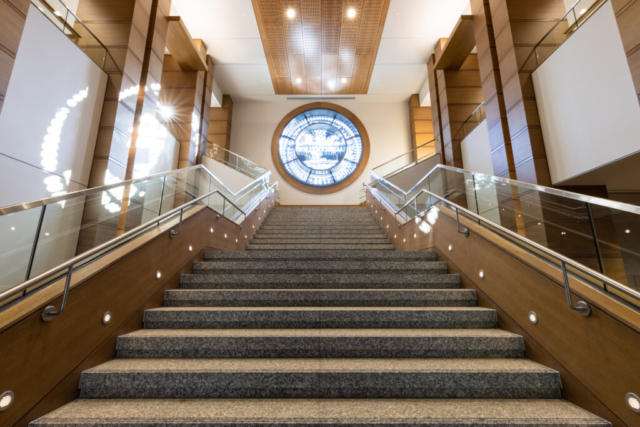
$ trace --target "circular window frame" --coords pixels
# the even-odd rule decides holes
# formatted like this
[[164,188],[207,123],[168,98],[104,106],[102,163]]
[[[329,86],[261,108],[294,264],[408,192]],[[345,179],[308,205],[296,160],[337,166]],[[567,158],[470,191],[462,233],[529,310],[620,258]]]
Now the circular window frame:
[[[370,152],[370,143],[368,134],[364,126],[357,116],[350,111],[338,105],[324,102],[318,102],[314,103],[306,104],[291,111],[282,119],[276,128],[273,135],[271,149],[272,159],[279,174],[288,184],[301,191],[312,194],[330,194],[338,192],[346,188],[355,182],[362,174],[368,163]],[[330,110],[343,115],[355,125],[360,135],[362,143],[362,155],[358,166],[352,174],[342,181],[331,186],[319,187],[312,186],[302,183],[288,173],[284,167],[281,161],[278,148],[280,138],[284,129],[289,123],[293,119],[300,114],[314,109],[323,109]]]

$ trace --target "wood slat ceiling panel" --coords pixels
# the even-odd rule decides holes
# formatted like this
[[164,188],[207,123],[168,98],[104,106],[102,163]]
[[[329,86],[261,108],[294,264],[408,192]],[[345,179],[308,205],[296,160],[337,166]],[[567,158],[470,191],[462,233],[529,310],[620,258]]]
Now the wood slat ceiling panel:
[[[367,94],[390,0],[252,0],[258,23],[276,94]],[[357,11],[355,17],[349,18],[349,9]],[[293,10],[293,17],[286,16],[289,10]]]

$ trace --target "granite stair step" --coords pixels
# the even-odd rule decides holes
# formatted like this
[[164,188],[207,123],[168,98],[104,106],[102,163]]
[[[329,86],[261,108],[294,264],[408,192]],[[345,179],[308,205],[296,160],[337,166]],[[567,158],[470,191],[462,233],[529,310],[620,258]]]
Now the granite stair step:
[[269,217],[263,221],[262,226],[281,226],[290,227],[294,226],[313,227],[332,227],[339,226],[343,227],[362,226],[379,226],[375,218],[371,217],[364,219],[338,220],[324,219],[277,219],[272,217]]
[[186,274],[181,276],[181,288],[186,289],[456,289],[460,287],[460,276],[455,274],[409,274],[401,272],[395,273],[377,272],[379,273],[353,274],[294,274],[249,274],[245,273],[221,274]]
[[273,250],[312,250],[316,251],[327,250],[351,250],[394,251],[395,247],[391,243],[383,244],[376,243],[372,244],[355,243],[347,244],[324,243],[318,244],[310,243],[285,244],[269,244],[249,245],[247,249],[251,251],[260,250],[266,251]]
[[478,307],[162,307],[146,310],[144,314],[144,328],[155,329],[183,329],[187,328],[202,329],[235,328],[239,329],[270,328],[421,328],[470,329],[495,328],[497,324],[497,316],[495,310]]
[[83,372],[79,384],[81,398],[142,398],[153,399],[174,398],[187,399],[220,398],[478,398],[556,399],[561,397],[560,376],[558,372],[526,359],[343,359],[336,358],[280,359],[230,359],[129,359],[112,360]]
[[374,232],[383,230],[376,224],[374,225],[362,225],[342,226],[338,225],[330,226],[320,226],[316,225],[306,226],[298,226],[286,225],[278,226],[262,225],[259,229],[259,233],[275,233],[298,232],[304,233],[315,232],[326,232],[330,233],[341,232],[350,232],[354,233],[365,232]]
[[363,239],[358,237],[354,238],[328,238],[318,237],[314,238],[300,237],[295,238],[291,237],[277,238],[273,238],[269,237],[261,239],[253,239],[249,246],[266,245],[316,244],[348,245],[359,244],[389,244],[389,240],[386,236],[382,237]]
[[125,358],[300,358],[523,358],[524,342],[521,336],[499,329],[391,329],[143,329],[118,337],[117,345],[118,357]]
[[259,232],[254,236],[253,241],[254,242],[265,240],[278,240],[283,239],[288,240],[299,239],[307,241],[321,239],[343,240],[347,239],[362,240],[374,239],[378,240],[382,239],[388,243],[388,239],[385,233],[381,232],[373,233],[362,233],[354,234],[350,233],[328,234],[289,233],[285,234],[281,233],[277,234],[264,234]]
[[205,253],[205,260],[258,260],[263,259],[286,260],[365,260],[373,259],[380,260],[417,260],[436,261],[436,253],[429,251],[402,251],[386,252],[382,251],[378,252],[374,251],[338,251],[326,252],[304,251],[267,251],[263,252],[233,251],[210,251]]
[[303,290],[299,289],[285,290],[192,290],[181,289],[165,291],[164,302],[165,307],[258,306],[415,306],[476,306],[476,290],[468,289],[440,290],[413,290],[409,289],[393,290]]
[[481,427],[611,427],[610,423],[566,401],[557,399],[218,399],[78,399],[32,422],[31,427],[231,427],[283,427],[287,426],[322,427],[433,427],[456,426]]
[[446,262],[430,261],[402,260],[325,260],[318,261],[307,260],[220,260],[212,261],[195,262],[194,274],[206,273],[212,274],[255,273],[273,274],[277,273],[290,274],[304,273],[308,274],[321,273],[340,274],[349,273],[353,274],[382,272],[391,273],[398,272],[408,274],[445,274],[447,270]]

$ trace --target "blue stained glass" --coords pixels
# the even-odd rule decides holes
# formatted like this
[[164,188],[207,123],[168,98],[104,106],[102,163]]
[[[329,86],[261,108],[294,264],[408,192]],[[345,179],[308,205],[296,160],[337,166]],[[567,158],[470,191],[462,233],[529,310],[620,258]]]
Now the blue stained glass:
[[280,159],[287,172],[297,180],[310,186],[323,187],[334,185],[348,178],[357,168],[362,156],[362,141],[356,126],[342,114],[326,109],[317,109],[302,113],[292,119],[283,130],[278,146]]

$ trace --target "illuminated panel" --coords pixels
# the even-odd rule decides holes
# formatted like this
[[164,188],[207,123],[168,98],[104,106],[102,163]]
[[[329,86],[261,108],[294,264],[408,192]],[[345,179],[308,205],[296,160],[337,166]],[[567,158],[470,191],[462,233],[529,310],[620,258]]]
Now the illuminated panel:
[[300,182],[315,187],[328,187],[342,182],[355,172],[362,157],[363,143],[356,126],[347,118],[343,115],[333,111],[324,109],[317,109],[304,112],[293,118],[285,127],[281,135],[278,146],[280,160],[288,174]]

